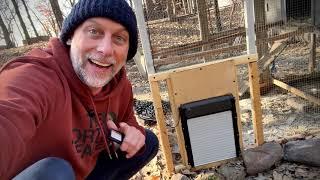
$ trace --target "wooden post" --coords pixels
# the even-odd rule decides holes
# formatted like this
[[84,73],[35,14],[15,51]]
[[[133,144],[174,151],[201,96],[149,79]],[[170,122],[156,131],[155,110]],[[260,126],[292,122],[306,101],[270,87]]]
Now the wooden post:
[[[309,64],[308,69],[310,73],[314,72],[316,60],[316,35],[313,31],[311,34],[310,32],[310,51]],[[314,0],[311,0],[311,11],[312,25],[315,26],[315,4]]]
[[[266,20],[265,10],[265,0],[254,0],[255,19],[256,33],[256,45],[257,49],[258,59],[259,60],[266,54],[268,53],[268,43],[263,40],[267,38]],[[261,83],[269,83],[271,78],[269,69],[267,69],[263,72],[261,72],[261,74],[260,79]]]
[[256,145],[260,145],[264,143],[263,130],[262,118],[261,103],[260,93],[259,80],[259,74],[258,69],[257,62],[250,62],[248,65],[249,74],[250,90],[250,95],[252,103],[252,110],[253,126],[255,138],[255,141]]
[[262,39],[268,38],[267,37],[266,29],[264,29],[266,24],[265,17],[265,0],[254,0],[255,21],[256,29],[256,41],[257,47],[258,59],[259,59],[267,52],[268,48],[267,42],[262,41]]
[[165,119],[161,102],[160,92],[158,82],[156,81],[149,80],[151,89],[151,94],[152,92],[154,106],[156,118],[158,120],[157,123],[161,143],[162,151],[163,152],[166,163],[167,166],[166,166],[168,174],[170,177],[174,172],[174,168],[172,156],[172,150],[171,150],[169,141],[168,136]]
[[244,0],[244,6],[245,12],[244,10],[245,18],[246,36],[247,54],[256,54],[257,52],[255,42],[256,37],[255,33],[254,24],[254,0]]
[[313,33],[310,33],[311,38],[310,43],[310,51],[309,62],[308,69],[310,73],[313,73],[315,68],[316,60],[316,34],[312,32]]
[[151,47],[149,37],[148,35],[144,17],[143,9],[142,5],[142,1],[138,0],[134,0],[136,1],[133,1],[135,10],[137,17],[137,21],[140,37],[142,44],[143,51],[146,63],[145,62],[148,74],[154,74],[155,72],[153,61],[151,53]]
[[133,59],[134,59],[135,62],[137,66],[139,72],[142,76],[143,78],[147,79],[148,75],[147,74],[146,66],[145,65],[145,59],[142,53],[142,49],[139,47],[138,46],[137,52]]

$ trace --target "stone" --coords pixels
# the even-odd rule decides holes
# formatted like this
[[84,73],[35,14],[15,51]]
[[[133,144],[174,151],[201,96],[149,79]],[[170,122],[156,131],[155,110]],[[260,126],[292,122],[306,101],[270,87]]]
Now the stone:
[[275,142],[268,142],[258,147],[246,150],[243,153],[243,158],[246,168],[247,173],[250,175],[254,175],[260,172],[262,172],[268,170],[274,165],[282,159],[283,155],[283,150],[280,144],[279,144]]
[[208,173],[202,174],[202,173],[198,175],[195,179],[196,180],[224,180],[225,178],[220,175],[221,174],[210,172],[212,173]]
[[179,173],[178,174],[174,174],[171,178],[171,180],[190,180],[187,176]]
[[245,169],[244,167],[239,165],[235,166],[227,165],[223,165],[218,169],[218,173],[224,176],[226,179],[231,180],[241,180],[245,179],[246,174]]
[[273,171],[273,179],[276,180],[283,180],[283,174],[280,173],[276,171]]
[[308,140],[292,141],[289,142],[284,145],[284,160],[291,162],[295,162],[313,166],[320,166],[320,139],[306,139]]

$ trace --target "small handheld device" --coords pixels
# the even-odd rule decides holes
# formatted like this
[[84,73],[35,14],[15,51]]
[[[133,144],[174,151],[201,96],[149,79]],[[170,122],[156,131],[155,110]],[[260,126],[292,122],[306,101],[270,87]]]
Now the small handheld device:
[[113,129],[111,129],[109,135],[108,139],[119,144],[120,144],[124,141],[123,140],[124,135],[120,132]]

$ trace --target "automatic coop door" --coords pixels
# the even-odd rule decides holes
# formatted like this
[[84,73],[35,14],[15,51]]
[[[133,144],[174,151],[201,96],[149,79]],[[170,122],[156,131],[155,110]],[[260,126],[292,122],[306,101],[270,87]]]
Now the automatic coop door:
[[237,122],[237,115],[235,105],[235,98],[231,95],[226,95],[188,103],[181,105],[179,109],[180,113],[182,126],[188,159],[188,163],[193,167],[204,165],[220,161],[238,157],[240,153],[239,136]]

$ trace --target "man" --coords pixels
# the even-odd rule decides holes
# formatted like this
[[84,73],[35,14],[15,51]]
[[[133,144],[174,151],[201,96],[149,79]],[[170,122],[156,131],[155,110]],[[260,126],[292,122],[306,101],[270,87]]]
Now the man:
[[[0,72],[0,138],[2,145],[0,153],[0,179],[98,179],[129,179],[155,156],[158,150],[158,139],[152,132],[138,125],[133,112],[133,97],[130,83],[127,78],[124,66],[127,60],[132,59],[137,50],[137,28],[135,14],[125,0],[80,0],[73,8],[65,20],[60,35],[60,39],[54,38],[50,40],[48,48],[44,50],[34,49],[26,56],[17,58],[5,65]],[[111,130],[116,130],[121,134],[112,134]],[[111,134],[116,136],[108,138]]]

